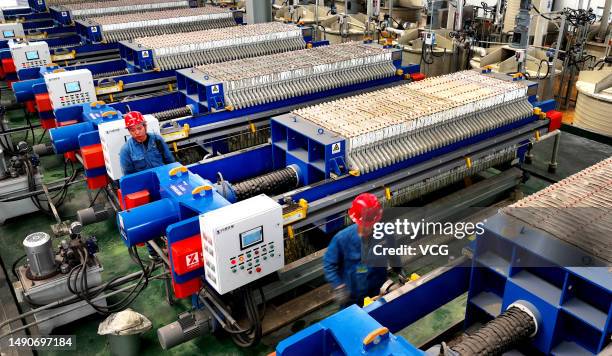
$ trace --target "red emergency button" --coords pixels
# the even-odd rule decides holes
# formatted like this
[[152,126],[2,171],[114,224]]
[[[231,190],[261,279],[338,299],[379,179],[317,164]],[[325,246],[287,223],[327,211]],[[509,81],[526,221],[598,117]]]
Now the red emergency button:
[[234,265],[236,264],[236,260],[231,260],[231,264]]
[[256,272],[259,272],[257,273],[261,272],[261,268],[259,267],[257,267],[256,270]]
[[255,254],[258,255],[259,253],[259,251],[257,250],[255,250]]

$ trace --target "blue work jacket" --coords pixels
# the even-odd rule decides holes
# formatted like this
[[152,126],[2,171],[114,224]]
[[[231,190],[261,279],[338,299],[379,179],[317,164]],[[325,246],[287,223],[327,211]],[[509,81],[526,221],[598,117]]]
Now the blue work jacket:
[[135,139],[131,138],[125,143],[120,152],[120,161],[122,170],[124,175],[130,174],[157,167],[167,164],[175,162],[175,160],[163,138],[156,134],[148,133],[148,140],[144,143],[138,143]]
[[335,288],[342,284],[345,284],[350,294],[349,298],[351,303],[361,304],[364,297],[377,295],[380,288],[387,278],[387,267],[372,267],[362,261],[362,239],[358,234],[357,225],[353,224],[338,232],[332,239],[323,258],[324,272],[327,281]]

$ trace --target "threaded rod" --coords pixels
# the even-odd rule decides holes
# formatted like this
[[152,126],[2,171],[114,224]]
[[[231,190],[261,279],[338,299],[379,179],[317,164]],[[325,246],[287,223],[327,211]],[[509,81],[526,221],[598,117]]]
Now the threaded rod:
[[299,181],[297,173],[293,168],[288,167],[283,169],[269,173],[240,182],[234,185],[235,192],[238,200],[242,200],[261,194],[275,195],[286,192],[297,187]]
[[160,121],[165,121],[181,117],[189,116],[193,115],[191,109],[187,106],[180,108],[157,112],[152,114],[155,117]]
[[536,322],[531,315],[516,307],[512,307],[485,325],[477,331],[452,348],[462,356],[487,355],[500,355],[512,349],[519,343],[527,339],[535,330],[536,326]]

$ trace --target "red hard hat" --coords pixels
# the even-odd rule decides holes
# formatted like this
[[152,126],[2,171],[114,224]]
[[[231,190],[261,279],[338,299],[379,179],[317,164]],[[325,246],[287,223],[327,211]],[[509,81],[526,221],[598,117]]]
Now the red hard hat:
[[364,227],[372,227],[373,225],[381,220],[383,211],[381,206],[376,196],[370,193],[362,193],[354,199],[351,207],[348,212],[350,218],[357,224]]
[[137,111],[131,111],[124,115],[125,126],[129,129],[129,128],[145,122],[144,116],[139,112]]

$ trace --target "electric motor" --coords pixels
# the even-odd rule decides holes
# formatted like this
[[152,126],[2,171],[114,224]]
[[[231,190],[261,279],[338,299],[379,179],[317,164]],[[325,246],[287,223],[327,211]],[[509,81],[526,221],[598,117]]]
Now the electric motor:
[[157,333],[160,344],[164,350],[166,350],[198,337],[214,332],[214,326],[212,316],[206,309],[201,309],[194,312],[187,312],[180,315],[178,320],[158,329]]
[[43,232],[37,232],[29,235],[24,239],[23,244],[25,248],[28,261],[29,261],[29,271],[32,277],[37,278],[43,278],[56,272],[57,268],[54,255],[51,236],[47,233]]

